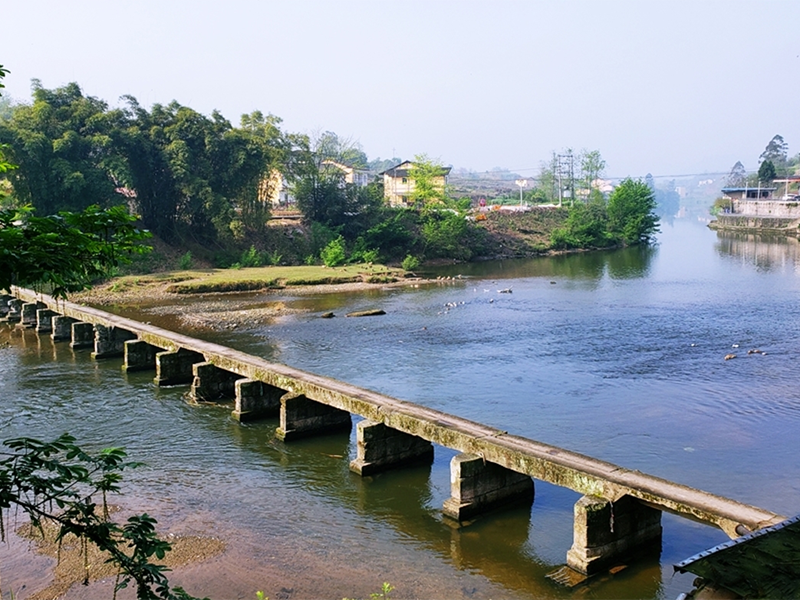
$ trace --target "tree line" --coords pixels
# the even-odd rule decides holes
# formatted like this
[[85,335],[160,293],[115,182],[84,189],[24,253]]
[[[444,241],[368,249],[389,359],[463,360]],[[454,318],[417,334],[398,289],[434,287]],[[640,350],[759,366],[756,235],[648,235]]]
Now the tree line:
[[[399,260],[409,255],[424,259],[446,257],[470,259],[480,233],[445,214],[405,212],[384,206],[382,183],[376,180],[365,186],[349,183],[336,163],[362,168],[387,168],[397,159],[369,161],[360,146],[329,131],[310,136],[282,131],[280,118],[257,111],[242,116],[237,127],[215,110],[209,117],[177,102],[145,109],[131,96],[122,97],[122,107],[110,108],[106,102],[84,94],[76,82],[50,91],[34,80],[32,103],[8,106],[0,120],[0,142],[18,168],[4,174],[11,185],[11,198],[17,206],[30,205],[40,214],[50,215],[60,211],[81,211],[90,206],[109,207],[124,203],[139,218],[142,226],[170,245],[193,248],[218,266],[229,266],[250,248],[287,262],[318,261],[326,245],[340,238],[348,247],[348,257]],[[269,230],[267,224],[278,187],[290,185],[311,234],[299,236]],[[421,173],[435,163],[422,158],[417,165]]]

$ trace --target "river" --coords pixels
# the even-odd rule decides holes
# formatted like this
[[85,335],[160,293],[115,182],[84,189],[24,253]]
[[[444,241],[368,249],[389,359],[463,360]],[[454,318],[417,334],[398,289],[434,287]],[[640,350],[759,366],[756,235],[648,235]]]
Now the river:
[[[455,277],[434,285],[297,298],[269,296],[304,311],[259,328],[218,333],[183,331],[273,360],[358,385],[791,516],[800,512],[800,389],[797,384],[800,330],[800,257],[797,240],[716,233],[697,222],[678,220],[664,225],[655,247],[442,267],[432,274]],[[494,514],[458,530],[439,515],[448,492],[450,450],[437,447],[434,464],[362,479],[347,470],[355,451],[354,434],[281,444],[272,439],[277,419],[242,426],[229,418],[229,407],[189,405],[183,387],[154,389],[151,373],[121,374],[119,360],[100,361],[34,334],[1,328],[0,353],[0,434],[52,437],[67,430],[89,447],[124,446],[131,457],[148,465],[126,475],[124,504],[152,513],[172,532],[216,534],[228,542],[229,551],[205,564],[176,571],[174,579],[192,591],[218,598],[254,598],[258,588],[272,598],[369,597],[385,580],[396,586],[395,598],[672,598],[691,588],[692,575],[673,575],[671,564],[727,539],[719,530],[664,514],[662,553],[571,591],[553,584],[544,575],[563,564],[571,541],[574,492],[537,482],[534,507]],[[3,586],[35,588],[30,578],[42,577],[45,563],[24,568],[7,550],[0,555]],[[318,319],[322,311],[344,312],[383,307],[382,317]],[[124,314],[176,327],[141,307]]]

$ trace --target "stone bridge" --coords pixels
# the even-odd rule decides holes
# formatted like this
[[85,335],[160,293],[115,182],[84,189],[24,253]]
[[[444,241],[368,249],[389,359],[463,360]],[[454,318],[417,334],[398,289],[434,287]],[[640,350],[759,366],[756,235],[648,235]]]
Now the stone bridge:
[[584,494],[574,506],[574,539],[567,553],[567,565],[583,575],[592,575],[644,546],[660,544],[662,510],[715,526],[733,538],[779,523],[784,517],[773,512],[503,431],[466,419],[276,363],[226,347],[196,339],[88,307],[17,288],[14,297],[0,294],[0,318],[68,342],[74,348],[91,348],[94,358],[123,357],[123,370],[154,370],[156,385],[190,384],[192,397],[201,401],[233,401],[233,418],[242,421],[278,415],[280,420],[276,435],[287,443],[296,438],[352,429],[352,415],[358,415],[356,457],[350,464],[351,470],[364,476],[414,463],[432,462],[435,444],[461,452],[451,460],[451,496],[444,503],[443,514],[459,522],[512,504],[533,503],[535,480],[545,481]]

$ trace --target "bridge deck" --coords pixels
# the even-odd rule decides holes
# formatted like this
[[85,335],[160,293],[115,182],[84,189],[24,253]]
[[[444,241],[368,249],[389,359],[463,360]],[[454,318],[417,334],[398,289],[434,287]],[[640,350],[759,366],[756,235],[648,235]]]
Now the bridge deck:
[[486,460],[532,477],[585,494],[598,496],[614,501],[626,495],[634,497],[655,508],[718,526],[733,539],[745,532],[735,530],[741,524],[751,531],[781,522],[784,518],[776,513],[557,447],[515,435],[469,420],[332,379],[259,358],[227,347],[193,338],[92,308],[35,294],[28,290],[14,290],[18,297],[28,302],[39,300],[57,313],[90,323],[111,326],[132,332],[141,340],[165,350],[185,349],[202,354],[206,360],[220,368],[248,378],[259,380],[285,390],[306,395],[309,399],[332,406],[452,449],[481,456]]

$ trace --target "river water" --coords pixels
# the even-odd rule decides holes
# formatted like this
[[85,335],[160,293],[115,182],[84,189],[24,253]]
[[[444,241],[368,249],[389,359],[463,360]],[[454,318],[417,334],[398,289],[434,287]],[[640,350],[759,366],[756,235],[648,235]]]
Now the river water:
[[[664,223],[656,247],[442,267],[434,275],[458,277],[434,285],[298,298],[269,296],[304,311],[252,330],[186,332],[279,362],[358,385],[791,516],[800,513],[800,390],[797,384],[800,330],[800,256],[796,239],[717,234],[696,221]],[[574,492],[537,482],[534,506],[491,515],[459,530],[439,515],[449,491],[449,450],[437,447],[434,464],[362,479],[347,470],[355,451],[354,433],[284,444],[272,440],[277,420],[241,425],[229,419],[229,407],[189,405],[183,387],[156,389],[150,373],[121,374],[119,360],[93,362],[88,353],[8,328],[0,330],[0,379],[0,432],[4,439],[20,434],[49,438],[67,430],[87,447],[124,446],[131,457],[148,465],[126,475],[124,504],[153,514],[172,532],[216,534],[228,542],[228,552],[204,564],[175,572],[175,580],[194,592],[218,598],[253,598],[259,588],[272,598],[368,597],[386,580],[396,586],[395,598],[672,598],[691,588],[692,575],[673,575],[671,564],[727,539],[719,530],[665,514],[662,553],[577,589],[559,588],[544,576],[562,564],[571,542]],[[34,589],[44,564],[16,560],[8,548],[0,555],[3,584]],[[318,319],[322,311],[344,312],[383,307],[385,317]],[[125,314],[177,328],[141,307]]]

